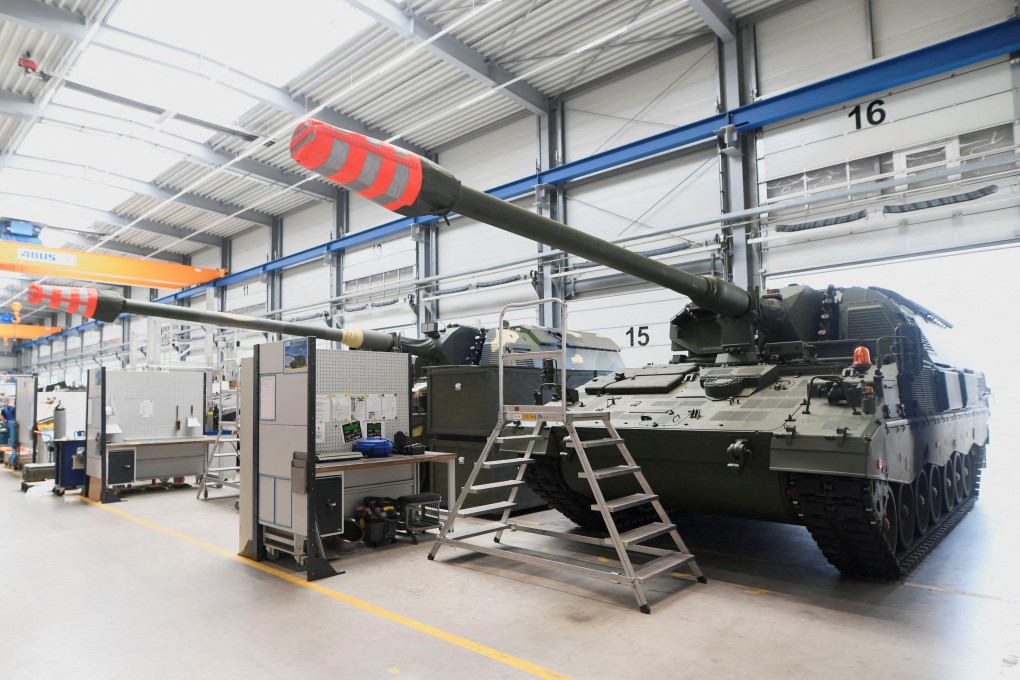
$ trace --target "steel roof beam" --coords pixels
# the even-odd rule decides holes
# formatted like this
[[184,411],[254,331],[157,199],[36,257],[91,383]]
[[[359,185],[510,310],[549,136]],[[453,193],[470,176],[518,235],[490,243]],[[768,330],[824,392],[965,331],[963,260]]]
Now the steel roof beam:
[[[102,244],[101,248],[141,257],[151,257],[178,264],[185,264],[185,256],[164,251],[158,252],[152,249],[116,241],[108,241]],[[61,231],[62,237],[68,242],[78,246],[90,248],[96,246],[99,240],[82,234]]]
[[733,41],[736,36],[736,20],[734,16],[721,0],[688,0],[689,5],[720,40],[727,42]]
[[[176,195],[174,191],[162,188],[156,184],[112,173],[88,166],[15,154],[7,156],[6,167],[44,174],[83,179],[131,192],[159,200],[167,200]],[[194,194],[184,194],[176,199],[176,203],[222,215],[231,215],[262,226],[271,226],[272,215],[249,209],[239,213],[241,207],[227,204]]]
[[[197,53],[156,41],[134,33],[103,24],[96,31],[91,44],[207,78],[283,112],[301,117],[321,104],[312,98],[293,94],[284,88],[277,87]],[[85,37],[87,30],[82,15],[33,0],[3,0],[0,4],[0,18],[26,25],[79,42]],[[385,139],[392,136],[385,131],[369,127],[364,123],[328,107],[315,115],[318,120],[379,139]],[[429,155],[428,149],[413,148],[418,154]]]
[[[43,120],[141,140],[177,153],[204,164],[217,167],[235,159],[232,154],[215,149],[207,144],[165,133],[160,134],[158,139],[147,139],[139,133],[140,125],[136,122],[82,109],[51,103],[43,109],[29,97],[0,90],[0,113],[29,120],[39,116]],[[284,186],[289,186],[306,179],[301,175],[285,171],[270,165],[247,158],[232,163],[231,169]],[[333,200],[333,188],[321,182],[307,182],[297,189],[325,200]]]
[[440,28],[408,9],[403,9],[388,0],[345,0],[352,6],[363,12],[395,33],[418,44],[434,38],[427,48],[431,53],[489,87],[506,85],[499,92],[535,115],[546,115],[550,111],[548,96],[533,86],[523,81],[506,69],[494,63],[488,58],[450,34],[440,35]]
[[[205,245],[218,247],[222,246],[222,239],[211,234],[195,232],[190,230],[172,225],[145,219],[138,220],[120,215],[112,211],[98,209],[68,201],[41,196],[29,196],[40,200],[55,202],[73,206],[77,209],[90,214],[96,220],[118,227],[128,227],[156,234],[194,242]],[[0,196],[14,196],[14,194],[0,191]],[[24,193],[16,196],[25,197]]]

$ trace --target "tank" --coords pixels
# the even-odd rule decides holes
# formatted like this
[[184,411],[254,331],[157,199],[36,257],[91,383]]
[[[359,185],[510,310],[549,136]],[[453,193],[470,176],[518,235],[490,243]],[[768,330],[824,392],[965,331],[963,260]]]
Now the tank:
[[[987,456],[989,393],[983,373],[943,362],[926,330],[951,324],[922,306],[888,289],[831,286],[821,291],[797,284],[762,292],[745,290],[718,277],[696,275],[648,258],[467,187],[441,167],[410,152],[312,120],[297,126],[290,144],[295,162],[400,214],[411,217],[457,213],[615,269],[679,293],[690,300],[669,323],[673,353],[659,364],[617,370],[579,386],[571,412],[607,412],[662,502],[673,516],[696,512],[805,525],[830,563],[846,574],[887,579],[900,577],[919,563],[974,505]],[[526,480],[539,495],[583,528],[604,529],[571,447],[564,446],[564,430],[551,423],[545,453],[528,470]],[[616,515],[621,528],[646,521],[647,507]],[[603,438],[603,429],[577,422],[582,439]],[[624,481],[602,488],[608,496],[635,493]]]

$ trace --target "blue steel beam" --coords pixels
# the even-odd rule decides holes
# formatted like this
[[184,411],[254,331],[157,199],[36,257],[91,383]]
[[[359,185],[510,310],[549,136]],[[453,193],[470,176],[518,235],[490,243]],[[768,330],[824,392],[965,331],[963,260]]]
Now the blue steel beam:
[[[498,198],[509,200],[531,193],[537,184],[559,185],[645,159],[714,137],[721,128],[732,124],[742,132],[750,132],[770,124],[823,109],[870,94],[1014,52],[1020,51],[1020,18],[1015,18],[980,30],[771,97],[539,173],[490,189],[488,193]],[[401,219],[339,238],[322,245],[161,298],[157,302],[171,302],[197,296],[211,286],[220,288],[256,278],[264,272],[276,271],[320,257],[327,252],[337,252],[401,234],[416,224],[431,224],[441,218]],[[49,337],[60,337],[92,325],[87,324]],[[19,346],[28,347],[49,340],[43,337]]]

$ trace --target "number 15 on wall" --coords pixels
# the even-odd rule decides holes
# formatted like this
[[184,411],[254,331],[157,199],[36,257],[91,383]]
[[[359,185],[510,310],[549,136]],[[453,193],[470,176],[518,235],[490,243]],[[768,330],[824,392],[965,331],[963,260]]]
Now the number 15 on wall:
[[650,339],[648,332],[648,326],[638,326],[636,327],[630,327],[625,333],[629,339],[629,346],[648,346]]

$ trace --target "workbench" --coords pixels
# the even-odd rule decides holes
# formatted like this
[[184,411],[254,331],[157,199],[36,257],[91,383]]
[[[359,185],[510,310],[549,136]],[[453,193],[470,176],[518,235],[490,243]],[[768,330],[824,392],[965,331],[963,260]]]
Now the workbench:
[[200,370],[185,370],[172,372],[115,370],[102,367],[89,370],[86,415],[86,495],[101,503],[121,501],[116,490],[126,486],[153,480],[182,481],[186,475],[203,475],[209,445],[216,438],[203,435],[202,423],[205,407],[205,373]]
[[202,475],[208,448],[217,438],[210,436],[142,439],[107,442],[107,485],[131,484],[140,481],[181,477],[188,475]]
[[[352,459],[322,462],[316,464],[316,478],[325,478],[330,475],[343,474],[344,510],[345,517],[352,516],[351,508],[359,503],[365,494],[359,494],[358,489],[375,484],[370,474],[366,474],[367,470],[419,463],[446,463],[449,476],[445,500],[448,508],[456,498],[453,472],[458,453],[426,452],[424,454],[412,455],[393,454],[387,457]],[[411,493],[421,492],[420,465],[413,465],[411,471],[412,488]]]

